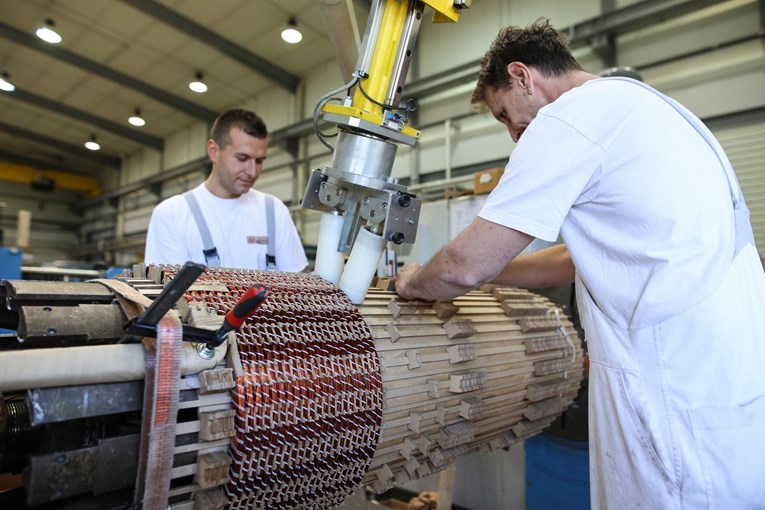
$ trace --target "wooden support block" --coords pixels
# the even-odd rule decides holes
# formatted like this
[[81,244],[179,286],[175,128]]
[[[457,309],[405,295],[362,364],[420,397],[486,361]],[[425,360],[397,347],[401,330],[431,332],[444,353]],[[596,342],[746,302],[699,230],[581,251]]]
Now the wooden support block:
[[464,421],[449,425],[441,429],[436,436],[436,440],[441,447],[442,448],[452,448],[469,442],[473,440],[475,436],[475,432],[477,428],[475,424],[468,421]]
[[437,406],[436,409],[436,420],[439,424],[443,426],[446,424],[447,414],[447,410],[445,407],[441,406]]
[[405,353],[408,360],[408,367],[410,370],[418,368],[421,366],[419,354],[419,350],[409,350]]
[[395,483],[399,485],[405,484],[406,483],[412,480],[411,476],[409,475],[408,471],[404,470],[400,470],[396,473],[395,478]]
[[233,369],[233,376],[235,380],[244,376],[244,369],[241,360],[238,348],[238,344],[236,340],[235,333],[231,332],[227,341],[226,360],[226,364],[228,367]]
[[429,476],[432,472],[428,463],[424,462],[419,465],[417,469],[417,474],[419,478],[421,478]]
[[514,425],[511,429],[517,438],[523,438],[529,431],[533,429],[529,420],[523,419]]
[[449,362],[452,364],[475,360],[476,356],[475,348],[473,345],[465,344],[459,344],[447,348],[447,352],[449,356]]
[[447,336],[450,340],[470,337],[477,332],[476,331],[471,319],[451,319],[444,324],[444,329],[446,330]]
[[518,321],[522,332],[529,333],[558,330],[562,325],[559,319],[555,318],[524,317]]
[[500,305],[506,316],[511,317],[541,316],[546,314],[549,306],[542,304],[528,304],[509,301],[503,301]]
[[411,457],[403,466],[410,476],[414,476],[417,472],[420,466],[420,462],[415,457]]
[[486,375],[482,372],[472,372],[468,373],[450,376],[450,384],[449,391],[453,393],[461,393],[483,389],[486,385]]
[[[140,278],[142,278],[147,277],[146,272],[146,265],[143,263],[139,263],[137,264],[133,264],[132,267],[132,273],[133,277]],[[159,283],[158,279],[155,283]]]
[[234,422],[235,410],[231,409],[225,411],[199,412],[199,419],[200,425],[199,436],[200,440],[208,441],[220,439],[234,436],[235,432]]
[[491,450],[494,450],[502,448],[506,448],[510,446],[514,443],[518,441],[517,437],[512,433],[508,432],[499,436],[491,440],[489,444]]
[[437,317],[442,320],[447,320],[454,316],[459,310],[459,307],[455,305],[450,301],[438,301],[433,304],[432,308],[435,312]]
[[385,330],[389,333],[391,343],[394,343],[400,339],[401,335],[396,325],[392,322],[385,326]]
[[415,448],[416,450],[416,445],[413,440],[412,441],[409,437],[405,438],[402,446],[399,452],[404,458],[408,460],[412,458],[414,454]]
[[379,289],[385,291],[395,291],[395,278],[387,277],[381,277],[376,279],[374,286],[374,288]]
[[394,318],[398,318],[403,314],[415,314],[419,315],[426,314],[432,314],[431,303],[422,301],[405,301],[391,300],[388,304],[388,308],[391,312]]
[[194,494],[194,501],[193,510],[223,510],[228,504],[228,500],[220,488],[214,489],[202,492],[198,492]]
[[392,481],[382,482],[378,479],[375,479],[371,484],[374,491],[378,494],[384,492],[394,487]]
[[384,483],[392,479],[394,475],[392,471],[387,464],[384,464],[380,470],[376,473],[376,477],[377,477],[379,481]]
[[408,428],[413,431],[419,433],[420,431],[420,423],[423,417],[422,413],[413,412],[413,411],[409,413],[409,419]]
[[563,411],[567,406],[568,402],[564,399],[559,397],[555,397],[531,404],[526,407],[523,416],[532,421],[538,420],[548,416],[556,415]]
[[474,397],[468,397],[460,401],[459,415],[465,419],[472,420],[480,417],[483,412],[483,403],[480,397],[472,396]]
[[199,391],[202,395],[210,393],[226,391],[235,387],[235,383],[233,379],[233,369],[229,368],[213,368],[213,369],[202,371],[199,375],[200,388]]
[[428,395],[432,398],[439,398],[440,394],[439,389],[439,382],[434,379],[425,379],[428,387]]
[[228,480],[229,472],[229,468],[233,459],[223,450],[198,455],[197,460],[196,483],[205,490],[214,487],[222,485]]
[[569,345],[565,337],[559,336],[560,337],[537,338],[533,338],[524,340],[524,345],[527,353],[535,353],[567,348]]
[[550,418],[545,418],[535,421],[530,421],[526,419],[522,419],[511,428],[512,432],[519,438],[523,438],[528,437],[538,432],[551,423],[552,419]]
[[413,442],[416,447],[423,455],[427,455],[431,449],[433,444],[433,440],[426,434],[422,433],[417,439],[413,440]]
[[437,448],[430,454],[429,459],[437,470],[443,469],[449,465],[455,459],[467,453],[468,449],[466,446],[462,445],[451,448]]
[[569,360],[565,359],[552,359],[554,360],[538,361],[534,363],[535,371],[535,376],[541,376],[564,372],[571,364]]
[[416,439],[412,439],[408,437],[404,439],[404,443],[399,452],[404,459],[411,460],[415,455],[415,451],[419,451],[422,455],[427,455],[433,444],[433,440],[426,434],[422,434]]
[[514,288],[502,287],[497,287],[491,292],[493,297],[498,301],[504,301],[509,299],[516,300],[534,300],[535,295],[528,291]]
[[558,395],[564,391],[570,383],[569,381],[557,379],[559,380],[554,380],[530,384],[527,386],[526,399],[534,402]]

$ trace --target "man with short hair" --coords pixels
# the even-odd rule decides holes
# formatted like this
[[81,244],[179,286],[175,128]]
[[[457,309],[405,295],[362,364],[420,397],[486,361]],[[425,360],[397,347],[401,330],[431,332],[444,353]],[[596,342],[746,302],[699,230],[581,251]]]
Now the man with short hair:
[[[765,356],[765,276],[754,243],[748,212],[735,176],[720,145],[702,123],[686,109],[641,82],[625,78],[600,78],[583,70],[570,53],[564,37],[543,19],[526,28],[510,27],[501,31],[482,61],[473,102],[485,106],[517,142],[501,180],[473,222],[424,266],[408,265],[399,270],[395,289],[406,299],[448,300],[486,282],[525,287],[553,286],[576,281],[578,305],[588,344],[591,503],[595,509],[765,508],[763,433],[765,429],[765,371],[760,365]],[[554,242],[560,233],[566,244],[518,256],[534,238]]]
[[287,207],[275,196],[251,189],[261,173],[268,147],[267,128],[262,119],[251,110],[233,109],[221,114],[214,123],[207,145],[207,152],[212,164],[212,170],[207,180],[191,191],[165,199],[153,211],[148,230],[144,262],[151,264],[181,264],[190,261],[216,266],[247,269],[272,269],[291,272],[302,271],[307,265],[307,259],[298,234]]

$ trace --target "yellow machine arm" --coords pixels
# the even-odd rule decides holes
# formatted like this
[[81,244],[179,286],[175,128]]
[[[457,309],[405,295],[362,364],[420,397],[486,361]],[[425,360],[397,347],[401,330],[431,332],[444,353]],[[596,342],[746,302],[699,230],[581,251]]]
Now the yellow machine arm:
[[[409,107],[400,107],[403,88],[426,4],[435,10],[434,21],[457,21],[461,10],[470,6],[470,0],[375,0],[372,5],[359,58],[351,80],[344,86],[325,95],[317,105],[314,116],[317,136],[334,153],[331,165],[312,171],[301,203],[302,207],[331,213],[332,218],[322,218],[317,249],[316,272],[348,293],[354,302],[362,301],[387,242],[398,244],[415,242],[421,202],[406,190],[391,174],[398,143],[414,146],[421,133],[407,124]],[[319,114],[327,122],[337,125],[338,131],[337,140],[333,148],[318,129]],[[342,253],[351,253],[346,266]],[[346,96],[339,98],[333,96],[344,91]]]
[[471,0],[456,1],[452,0],[379,0],[372,8],[364,39],[364,45],[355,75],[358,80],[355,84],[355,91],[350,105],[325,104],[322,109],[325,119],[350,126],[360,127],[381,134],[374,126],[380,126],[400,133],[404,136],[387,133],[397,141],[413,145],[421,133],[406,124],[406,116],[398,113],[401,95],[425,5],[435,9],[433,22],[458,21],[462,9],[470,6]]

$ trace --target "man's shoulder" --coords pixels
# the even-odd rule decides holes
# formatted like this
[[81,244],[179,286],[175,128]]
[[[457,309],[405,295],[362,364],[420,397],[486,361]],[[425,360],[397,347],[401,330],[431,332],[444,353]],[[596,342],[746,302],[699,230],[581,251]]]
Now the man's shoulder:
[[[165,215],[177,215],[186,213],[190,213],[190,209],[186,197],[184,196],[185,192],[167,197],[154,207],[154,214]],[[196,188],[188,191],[195,192]]]
[[169,197],[161,201],[155,208],[164,211],[174,210],[185,204],[186,200],[181,192],[180,193]]

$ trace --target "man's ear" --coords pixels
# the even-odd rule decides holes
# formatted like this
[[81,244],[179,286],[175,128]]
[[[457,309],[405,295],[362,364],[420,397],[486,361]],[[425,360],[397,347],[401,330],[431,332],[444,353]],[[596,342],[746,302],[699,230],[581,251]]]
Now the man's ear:
[[530,78],[530,72],[527,66],[520,62],[515,61],[507,64],[507,70],[511,83],[519,83],[523,87],[530,86],[531,81]]
[[209,139],[207,143],[207,152],[208,156],[212,163],[217,163],[219,151],[219,148],[217,144],[213,139]]

